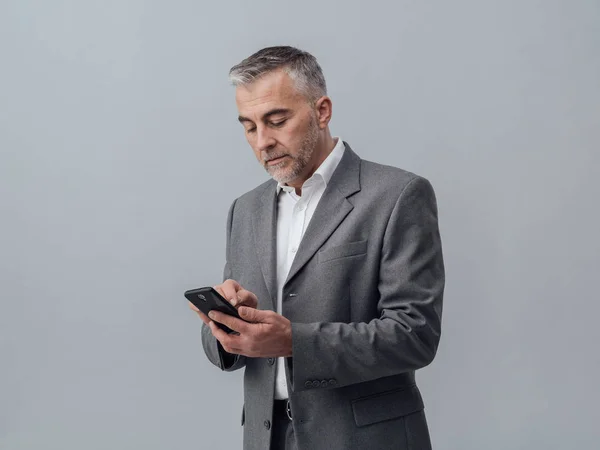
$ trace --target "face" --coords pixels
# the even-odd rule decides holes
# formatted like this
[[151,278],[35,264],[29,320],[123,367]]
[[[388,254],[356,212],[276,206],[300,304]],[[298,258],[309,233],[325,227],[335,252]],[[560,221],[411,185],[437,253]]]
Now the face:
[[300,186],[304,180],[310,176],[319,163],[321,129],[317,109],[310,105],[305,96],[297,90],[292,79],[283,71],[276,71],[265,75],[249,85],[236,87],[236,100],[240,120],[245,130],[246,137],[258,160],[275,180],[281,183]]

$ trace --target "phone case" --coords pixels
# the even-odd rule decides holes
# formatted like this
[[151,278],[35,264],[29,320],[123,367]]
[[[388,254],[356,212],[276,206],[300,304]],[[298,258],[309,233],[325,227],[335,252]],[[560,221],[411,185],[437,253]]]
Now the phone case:
[[[235,317],[242,320],[236,309],[215,290],[211,287],[204,287],[201,288],[189,290],[184,293],[184,296],[202,312],[207,315],[212,310],[216,310]],[[227,333],[237,333],[219,322],[214,321],[215,325],[216,325]]]

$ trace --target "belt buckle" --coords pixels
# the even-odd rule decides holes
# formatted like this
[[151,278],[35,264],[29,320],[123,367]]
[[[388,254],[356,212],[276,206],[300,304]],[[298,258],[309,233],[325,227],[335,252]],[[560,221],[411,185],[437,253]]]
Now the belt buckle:
[[290,420],[292,420],[291,409],[291,407],[289,399],[287,399],[286,402],[286,412],[289,419]]

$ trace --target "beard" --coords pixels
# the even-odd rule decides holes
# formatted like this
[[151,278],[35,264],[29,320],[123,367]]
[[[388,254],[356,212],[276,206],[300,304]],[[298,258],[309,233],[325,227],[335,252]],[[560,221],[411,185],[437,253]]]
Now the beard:
[[284,160],[274,165],[268,165],[266,161],[284,156],[284,154],[276,154],[268,155],[266,160],[263,157],[263,164],[265,169],[274,180],[282,184],[286,184],[296,179],[301,174],[308,164],[317,147],[319,135],[319,128],[316,119],[312,115],[308,130],[302,141],[301,146],[296,156],[286,155],[291,161]]

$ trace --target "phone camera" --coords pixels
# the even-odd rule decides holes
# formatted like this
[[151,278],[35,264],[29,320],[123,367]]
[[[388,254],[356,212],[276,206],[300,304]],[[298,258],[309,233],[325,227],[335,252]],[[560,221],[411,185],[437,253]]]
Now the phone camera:
[[198,298],[205,302],[207,301],[205,296],[201,294],[198,294]]

